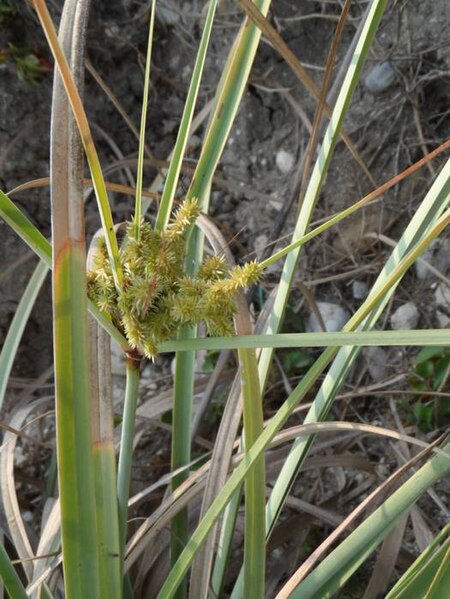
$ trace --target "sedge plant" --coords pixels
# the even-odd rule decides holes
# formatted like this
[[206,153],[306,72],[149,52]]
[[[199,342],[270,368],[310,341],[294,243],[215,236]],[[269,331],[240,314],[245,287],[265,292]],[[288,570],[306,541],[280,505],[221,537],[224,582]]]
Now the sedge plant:
[[[366,178],[367,168],[343,128],[344,119],[387,4],[386,0],[371,1],[362,19],[333,108],[326,103],[327,84],[319,93],[266,17],[271,1],[241,2],[247,14],[229,54],[217,88],[200,155],[187,195],[176,209],[174,203],[218,2],[209,2],[185,108],[154,224],[145,213],[143,174],[146,122],[156,2],[151,3],[134,212],[120,244],[108,200],[108,189],[82,104],[82,81],[88,2],[66,1],[58,39],[44,0],[33,1],[50,46],[56,63],[52,119],[52,170],[53,234],[51,245],[4,193],[0,191],[0,215],[41,259],[24,295],[0,357],[2,380],[8,377],[24,326],[48,268],[52,269],[53,284],[57,443],[59,499],[42,528],[38,551],[34,552],[21,517],[14,488],[13,453],[2,445],[2,501],[10,523],[8,532],[24,570],[21,577],[4,545],[0,547],[0,574],[10,597],[42,596],[50,599],[59,593],[52,584],[62,559],[65,597],[193,597],[222,596],[241,502],[244,497],[244,547],[241,572],[232,583],[231,597],[264,598],[266,547],[299,472],[360,348],[365,345],[450,346],[448,331],[377,331],[375,324],[404,275],[449,223],[450,163],[446,163],[425,196],[365,300],[340,333],[279,334],[302,248],[308,241],[367,204],[448,147],[448,143],[316,229],[308,231],[338,141],[343,138]],[[291,243],[267,259],[234,266],[223,237],[207,216],[211,185],[247,83],[263,30],[303,83],[319,99],[312,138],[318,139],[322,113],[330,117],[315,163],[310,149],[311,172],[304,171],[306,184]],[[332,542],[320,547],[277,589],[278,597],[331,597],[366,560],[417,499],[450,470],[448,441],[439,447],[425,447],[420,468],[326,556]],[[170,477],[156,484],[170,484],[171,492],[130,536],[127,527],[131,476],[141,361],[168,351],[176,351]],[[191,469],[191,423],[195,378],[195,351],[207,348],[237,350],[239,373],[232,386],[211,458],[197,471]],[[388,597],[443,597],[450,576],[447,526],[390,591]],[[276,347],[325,347],[267,424],[263,423],[262,399]],[[266,268],[284,259],[282,274],[269,311],[255,335],[242,291],[261,281]],[[127,382],[117,464],[111,395],[109,336],[119,343],[127,359]],[[103,228],[95,238],[86,267],[81,147],[85,152]],[[265,452],[284,437],[296,438],[266,501]],[[161,529],[171,524],[171,570],[157,588],[145,586],[146,577],[158,570],[157,546]],[[295,408],[315,388],[315,395],[301,431],[282,430]],[[194,531],[190,532],[188,506],[198,508],[200,515]],[[35,407],[31,405],[11,422],[22,423]],[[214,252],[204,258],[205,237]],[[198,338],[199,324],[204,326],[209,338]],[[21,434],[12,425],[7,434]],[[0,386],[0,404],[6,389]]]

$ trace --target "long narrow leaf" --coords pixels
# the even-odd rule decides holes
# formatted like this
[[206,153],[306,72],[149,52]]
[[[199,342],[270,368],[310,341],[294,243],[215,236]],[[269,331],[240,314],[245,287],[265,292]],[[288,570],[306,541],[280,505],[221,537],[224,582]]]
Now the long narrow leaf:
[[44,262],[40,260],[24,292],[15,312],[14,316],[7,333],[0,356],[0,409],[1,409],[9,377],[11,370],[23,332],[36,299],[48,272],[48,267]]
[[153,40],[156,6],[156,0],[152,0],[152,4],[150,21],[148,39],[144,84],[144,89],[142,105],[140,130],[136,187],[134,222],[134,234],[136,239],[139,240],[140,236],[141,219],[143,175],[144,155],[146,143],[145,139],[146,129],[146,122],[150,82],[150,74]]
[[[337,353],[337,348],[327,348],[310,368],[299,384],[280,408],[254,444],[246,453],[243,460],[230,477],[224,487],[207,512],[196,530],[191,537],[185,549],[169,575],[159,595],[161,599],[172,596],[186,572],[198,548],[199,544],[203,542],[209,531],[237,488],[271,441],[277,432],[283,425],[294,409],[303,398]],[[367,315],[386,293],[386,290],[396,284],[417,257],[418,252],[423,251],[442,230],[450,216],[446,215],[433,228],[425,239],[409,254],[397,266],[391,273],[384,285],[377,294],[373,294],[371,303],[360,309],[352,319],[350,326],[357,326]]]
[[[338,140],[344,118],[360,76],[366,57],[385,8],[387,0],[374,0],[369,12],[362,32],[354,53],[351,66],[345,78],[328,126],[324,136],[324,140],[319,152],[301,208],[292,239],[293,243],[304,236],[325,179],[335,146]],[[289,253],[284,265],[278,290],[268,327],[268,332],[275,332],[279,329],[284,313],[290,289],[296,269],[300,253],[300,248]],[[273,354],[272,350],[263,350],[260,357],[260,379],[264,386],[267,378]]]
[[[229,134],[242,97],[261,36],[261,32],[257,26],[247,20],[241,28],[230,53],[219,84],[214,108],[201,153],[188,194],[189,197],[198,197],[203,204],[203,198],[207,195],[211,181]],[[270,5],[270,0],[256,0],[255,4],[265,17]]]
[[426,590],[432,581],[444,554],[450,546],[450,522],[441,531],[397,582],[387,595],[385,599],[418,599],[424,596]]
[[[444,167],[396,246],[385,266],[373,286],[368,298],[360,309],[364,308],[374,295],[379,294],[380,302],[376,305],[358,328],[367,335],[376,322],[395,290],[395,284],[384,296],[380,295],[380,291],[408,251],[417,246],[445,208],[449,201],[450,193],[450,160]],[[311,408],[305,418],[306,423],[320,421],[326,417],[349,368],[357,356],[358,350],[355,343],[341,349],[323,382]],[[294,479],[307,453],[312,439],[299,439],[293,446],[289,455],[285,462],[271,493],[267,508],[267,530],[269,534]],[[431,336],[433,332],[426,331],[417,334],[416,338],[423,337],[427,334]],[[439,336],[443,333],[436,331]]]
[[91,173],[103,228],[116,286],[120,288],[123,276],[119,258],[119,251],[106,189],[102,171],[80,95],[75,84],[65,55],[59,43],[56,31],[44,0],[32,0],[56,63],[76,120]]
[[183,158],[187,143],[196,103],[210,37],[217,5],[217,0],[210,0],[208,10],[193,71],[180,125],[175,146],[167,175],[155,225],[157,229],[163,229],[168,223],[177,186]]
[[[60,75],[56,71],[54,80],[51,127],[51,186],[53,249],[53,285],[55,400],[58,477],[61,512],[61,528],[65,593],[67,599],[92,596],[106,599],[100,573],[108,569],[103,560],[114,560],[113,556],[107,556],[101,552],[98,537],[92,440],[89,356],[88,347],[86,261],[81,143]],[[60,26],[60,38],[75,73],[77,83],[81,88],[84,57],[85,35],[89,4],[88,0],[66,0]]]
[[[324,599],[332,596],[371,553],[411,505],[435,482],[445,475],[450,469],[450,460],[439,456],[433,458],[418,471],[405,483],[352,533],[299,585],[293,593],[289,595],[292,599],[313,599],[319,596]],[[447,451],[450,449],[449,443],[443,449]]]
[[5,587],[8,592],[11,599],[28,599],[28,595],[21,581],[19,576],[14,568],[8,555],[2,543],[0,543],[0,576]]
[[424,330],[353,331],[310,333],[288,333],[268,335],[243,335],[227,337],[216,337],[186,340],[179,339],[162,343],[159,348],[161,353],[177,351],[237,349],[242,348],[283,348],[349,346],[361,347],[368,346],[421,346],[448,345],[450,341],[448,331],[442,329]]
[[[50,269],[52,266],[52,248],[50,244],[34,225],[15,205],[5,193],[0,190],[0,215],[28,246]],[[89,300],[88,303],[89,310],[97,321],[122,348],[126,349],[128,346],[127,340],[105,315]]]

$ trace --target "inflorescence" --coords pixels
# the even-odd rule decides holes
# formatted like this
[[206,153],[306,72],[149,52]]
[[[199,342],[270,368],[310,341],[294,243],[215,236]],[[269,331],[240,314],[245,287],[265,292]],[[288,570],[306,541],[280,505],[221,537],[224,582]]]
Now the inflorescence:
[[186,251],[186,239],[200,212],[197,201],[193,199],[185,201],[176,212],[168,227],[163,231],[154,230],[148,222],[141,222],[139,239],[136,238],[134,223],[127,223],[127,234],[120,250],[120,261],[125,276],[120,292],[116,289],[104,239],[101,237],[93,259],[93,267],[88,273],[88,295],[100,310],[108,314],[113,322],[125,335],[131,347],[150,358],[157,354],[159,344],[174,337],[181,325],[197,325],[204,322],[210,335],[230,335],[233,331],[232,320],[236,310],[235,298],[239,291],[257,282],[261,275],[261,268],[256,261],[229,269],[223,257],[214,255],[205,259],[194,277],[187,276],[185,271]]

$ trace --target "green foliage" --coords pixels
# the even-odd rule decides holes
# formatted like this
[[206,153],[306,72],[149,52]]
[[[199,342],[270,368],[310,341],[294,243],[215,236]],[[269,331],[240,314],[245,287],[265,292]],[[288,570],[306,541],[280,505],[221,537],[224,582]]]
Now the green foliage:
[[444,380],[450,365],[450,348],[446,347],[429,347],[421,350],[417,356],[415,361],[414,372],[415,377],[411,382],[412,386],[419,390],[437,390]]
[[[414,363],[413,373],[409,380],[410,386],[416,391],[431,392],[439,390],[444,383],[448,375],[450,367],[450,349],[447,347],[440,346],[436,347],[427,347],[422,349],[417,356]],[[446,425],[450,414],[450,403],[448,399],[442,398],[437,398],[427,402],[420,400],[415,403],[413,409],[413,414],[416,421],[421,429],[427,432],[433,429],[434,425],[439,426]]]
[[283,367],[288,375],[294,375],[310,366],[312,364],[313,360],[312,356],[306,351],[300,350],[294,350],[290,352],[283,355],[282,358]]
[[[49,73],[50,67],[47,61],[39,57],[27,46],[20,47],[10,43],[7,49],[0,50],[0,66],[10,66],[17,75],[20,80],[29,83],[38,83]],[[0,24],[4,18],[4,9],[0,7]],[[6,4],[5,11],[7,6]]]
[[3,24],[6,20],[14,15],[16,10],[14,5],[13,0],[0,0],[0,24]]
[[213,256],[205,259],[194,278],[185,275],[186,248],[187,237],[199,214],[199,207],[196,200],[186,200],[177,211],[165,231],[154,230],[149,223],[142,221],[137,239],[133,222],[128,224],[126,239],[120,251],[120,260],[124,275],[124,283],[119,293],[116,289],[104,239],[99,241],[93,260],[94,266],[88,273],[88,295],[101,311],[109,315],[116,327],[123,331],[131,347],[152,358],[157,354],[160,343],[176,336],[179,327],[186,325],[196,325],[205,321],[209,335],[232,335],[232,319],[236,311],[235,299],[238,291],[257,282],[261,274],[261,268],[255,261],[228,270],[223,257]]

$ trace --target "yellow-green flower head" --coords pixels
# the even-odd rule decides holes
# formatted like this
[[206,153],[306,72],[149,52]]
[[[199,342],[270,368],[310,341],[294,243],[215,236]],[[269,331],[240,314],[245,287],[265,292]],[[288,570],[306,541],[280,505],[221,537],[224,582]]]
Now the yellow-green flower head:
[[210,335],[231,335],[233,331],[232,319],[236,311],[235,299],[239,291],[258,282],[262,273],[258,262],[251,262],[229,270],[223,256],[213,256],[206,258],[199,268],[196,277],[187,277],[185,273],[186,238],[200,213],[197,199],[184,201],[176,211],[166,230],[161,232],[153,229],[149,223],[142,221],[140,225],[140,238],[136,240],[134,224],[128,223],[127,234],[120,251],[120,258],[125,277],[123,287],[120,293],[116,291],[104,240],[98,243],[93,265],[87,276],[88,295],[97,306],[112,317],[113,321],[124,333],[131,347],[150,358],[156,356],[159,343],[174,337],[181,325],[195,325],[204,322]]

